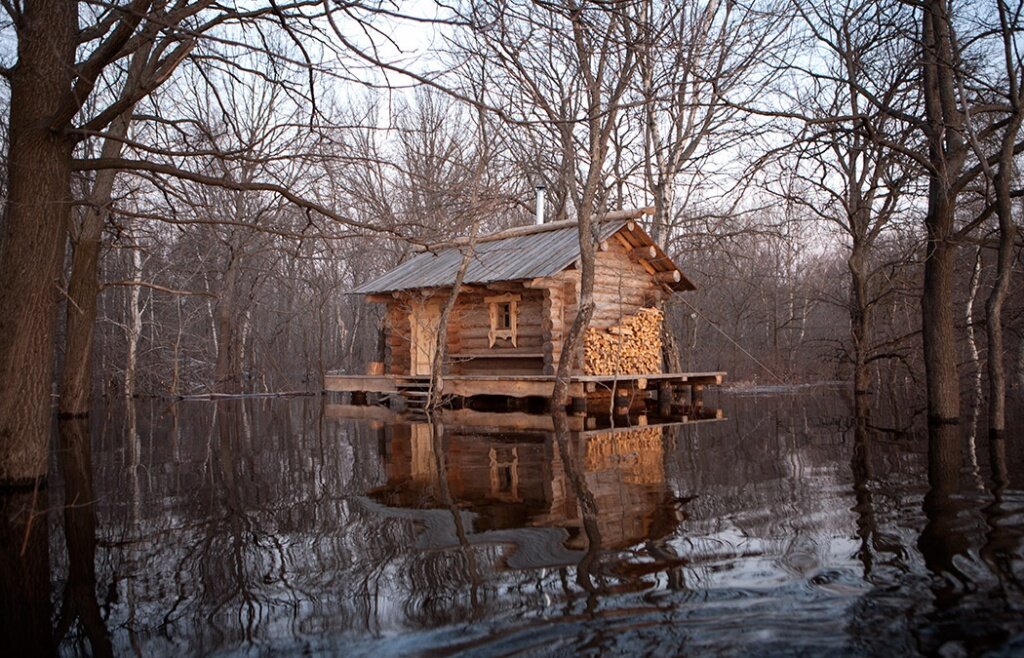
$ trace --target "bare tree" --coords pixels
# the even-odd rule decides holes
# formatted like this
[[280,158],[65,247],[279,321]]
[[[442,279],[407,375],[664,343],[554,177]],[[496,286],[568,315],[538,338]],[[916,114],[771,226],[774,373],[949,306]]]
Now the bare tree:
[[[891,146],[911,147],[911,130],[878,105],[912,114],[919,97],[912,81],[914,62],[899,55],[910,45],[906,36],[908,16],[893,13],[883,5],[856,0],[843,2],[797,2],[793,4],[809,37],[808,47],[818,56],[800,70],[804,88],[794,92],[798,131],[793,144],[777,152],[789,160],[781,166],[783,180],[778,192],[790,203],[797,204],[820,220],[836,225],[850,249],[846,262],[849,280],[848,308],[854,393],[859,405],[865,405],[871,386],[871,364],[895,356],[889,345],[879,344],[874,335],[875,310],[892,291],[884,264],[874,252],[894,221],[912,214],[913,183],[919,173],[916,163]],[[892,22],[903,18],[903,31],[892,30]],[[880,134],[886,136],[886,146],[878,141]]]
[[[345,222],[349,219],[325,205],[301,196],[274,181],[246,184],[200,173],[181,165],[109,157],[75,159],[76,144],[104,133],[116,120],[156,91],[187,57],[209,68],[241,66],[236,50],[279,58],[266,35],[270,30],[282,33],[298,52],[295,58],[280,58],[281,69],[303,68],[311,75],[323,68],[303,43],[304,39],[326,50],[333,47],[322,35],[325,15],[337,12],[356,18],[358,7],[305,0],[258,2],[241,9],[207,0],[132,0],[105,2],[45,0],[25,4],[3,3],[17,40],[17,60],[0,69],[10,83],[9,194],[5,204],[0,274],[5,283],[0,302],[0,481],[22,485],[36,481],[45,473],[49,404],[55,349],[55,330],[62,264],[72,204],[71,172],[126,169],[161,172],[219,187],[256,189],[274,193],[305,209]],[[108,82],[134,54],[145,48],[151,49],[139,76],[110,98],[105,94]],[[312,91],[305,97],[316,114],[316,97]],[[247,31],[261,32],[248,38]]]
[[637,6],[570,3],[560,6],[498,1],[465,6],[463,16],[468,30],[460,42],[462,54],[484,65],[488,78],[482,105],[500,110],[501,117],[519,127],[533,126],[557,155],[556,181],[573,208],[579,231],[581,281],[576,316],[566,337],[558,369],[552,403],[558,409],[568,402],[568,377],[581,352],[583,335],[594,311],[593,284],[596,243],[592,218],[604,207],[606,167],[612,133],[637,70],[637,52],[641,41],[637,25],[642,19]]

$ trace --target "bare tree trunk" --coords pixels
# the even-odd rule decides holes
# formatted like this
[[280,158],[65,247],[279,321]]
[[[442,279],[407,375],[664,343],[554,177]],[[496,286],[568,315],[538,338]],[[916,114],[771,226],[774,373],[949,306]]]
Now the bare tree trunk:
[[175,340],[172,354],[173,354],[172,380],[170,387],[170,394],[176,397],[180,395],[180,375],[181,345],[184,326],[183,324],[181,310],[181,296],[175,298],[176,314],[176,329]]
[[963,114],[958,105],[955,91],[953,62],[954,56],[948,7],[943,0],[925,0],[922,13],[922,23],[924,96],[931,167],[929,174],[929,198],[925,226],[927,232],[922,299],[922,323],[929,420],[938,423],[958,423],[960,400],[952,298],[956,248],[954,238],[956,194],[952,184],[962,167],[966,154],[963,136]]
[[580,248],[580,267],[581,271],[580,292],[576,316],[566,336],[558,366],[552,397],[552,407],[557,410],[564,409],[568,402],[570,378],[581,358],[584,334],[592,319],[595,308],[593,295],[595,270],[595,243],[592,227],[592,198],[581,210],[578,219],[578,236]]
[[852,251],[847,263],[851,277],[849,309],[853,347],[853,386],[855,398],[864,398],[870,394],[871,380],[868,359],[870,347],[870,330],[871,326],[870,307],[867,278],[865,271],[863,247],[855,239]]
[[1017,351],[1017,387],[1024,390],[1024,337],[1018,340]]
[[925,260],[924,287],[922,295],[922,320],[925,368],[926,373],[929,417],[932,422],[947,423],[958,423],[960,407],[959,375],[956,359],[956,347],[953,312],[953,278],[955,262],[955,246],[950,240],[950,232],[942,228],[953,224],[951,207],[948,212],[948,221],[942,220],[936,225],[929,222],[926,246],[929,254]]
[[[79,236],[73,247],[72,266],[68,288],[66,353],[61,380],[59,409],[62,417],[87,416],[90,408],[93,340],[97,314],[97,300],[100,289],[98,278],[102,231],[108,216],[116,170],[98,171],[83,218]],[[103,158],[118,158],[122,149],[122,139],[126,136],[130,119],[127,113],[113,123],[110,129],[111,136],[106,137],[101,150]]]
[[1021,121],[1019,113],[1013,123],[1014,130],[1008,129],[998,173],[995,179],[996,199],[996,212],[999,224],[999,243],[995,282],[986,304],[986,322],[989,350],[988,367],[989,389],[989,433],[994,438],[1001,436],[1005,429],[1006,376],[1004,362],[1004,340],[1002,328],[1002,308],[1008,294],[1014,261],[1014,252],[1017,233],[1012,214],[1012,206],[1010,185],[1013,174],[1014,160],[1013,152],[1015,137]]
[[974,264],[969,284],[969,290],[964,315],[968,347],[972,365],[975,374],[974,389],[974,399],[972,405],[973,412],[972,416],[975,420],[977,416],[977,409],[981,402],[982,392],[982,372],[980,362],[980,357],[974,329],[974,306],[976,302],[980,284],[982,265],[982,250],[978,246],[975,250]]
[[680,350],[677,337],[670,323],[666,306],[663,302],[659,306],[663,313],[663,319],[660,333],[662,344],[662,355],[663,367],[665,372],[683,372],[680,355]]
[[[137,365],[138,343],[141,335],[143,320],[143,311],[139,304],[141,295],[141,286],[134,285],[129,289],[128,302],[129,323],[126,329],[127,347],[126,358],[124,395],[128,405],[132,404],[131,399],[134,397],[137,383]],[[142,280],[142,251],[133,247],[131,251],[132,273],[131,280]]]
[[[71,274],[68,285],[68,302],[66,314],[66,341],[64,367],[61,376],[59,410],[62,417],[86,416],[89,412],[91,395],[92,357],[99,291],[99,265],[102,231],[108,217],[117,169],[97,171],[92,191],[88,198],[78,237],[73,242]],[[101,148],[101,159],[115,159],[120,157],[131,120],[130,107],[112,122]],[[136,87],[143,66],[148,59],[151,48],[146,44],[133,55],[122,94],[126,94]]]
[[236,322],[235,299],[237,291],[238,267],[236,254],[231,255],[232,260],[225,275],[225,280],[219,292],[216,310],[217,342],[217,355],[214,388],[216,393],[238,393],[241,389],[241,366],[240,334]]
[[18,28],[18,63],[10,75],[10,106],[8,168],[8,193],[0,255],[0,376],[0,484],[27,485],[45,476],[49,441],[57,309],[69,214],[72,141],[59,131],[51,129],[50,122],[70,93],[78,28],[77,3],[60,0],[41,0],[24,5]]
[[426,407],[432,409],[440,405],[442,399],[443,383],[443,368],[447,355],[448,321],[457,301],[458,295],[468,267],[473,257],[479,221],[475,221],[472,226],[468,244],[466,245],[452,289],[440,313],[435,340],[435,347],[434,356],[431,366],[431,377]]

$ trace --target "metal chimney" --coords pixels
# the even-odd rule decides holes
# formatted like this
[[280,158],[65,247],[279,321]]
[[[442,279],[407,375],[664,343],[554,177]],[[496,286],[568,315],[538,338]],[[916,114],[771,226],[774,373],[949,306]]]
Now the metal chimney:
[[544,223],[545,207],[545,187],[539,184],[536,188],[536,214],[535,221],[536,225],[541,225]]

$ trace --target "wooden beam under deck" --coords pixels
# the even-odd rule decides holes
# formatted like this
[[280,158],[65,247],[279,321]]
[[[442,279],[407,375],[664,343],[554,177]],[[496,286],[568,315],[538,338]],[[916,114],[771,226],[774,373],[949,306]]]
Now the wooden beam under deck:
[[[554,375],[495,375],[491,376],[457,375],[448,375],[443,378],[443,394],[464,397],[483,395],[519,398],[532,397],[552,397],[555,380]],[[607,375],[574,375],[569,387],[569,397],[581,397],[589,393],[618,389],[641,391],[667,384],[671,386],[707,386],[722,385],[725,376],[724,372],[699,372],[695,373],[673,373],[639,374],[611,376]],[[325,391],[341,392],[400,393],[401,385],[408,382],[427,382],[427,378],[417,378],[389,375],[354,375],[328,374],[325,378]]]
[[[554,385],[554,376],[542,375],[508,375],[506,376],[447,376],[443,378],[443,394],[470,397],[481,395],[503,396],[516,398],[535,397],[552,397]],[[571,382],[569,388],[570,397],[583,395],[583,385],[578,382]]]

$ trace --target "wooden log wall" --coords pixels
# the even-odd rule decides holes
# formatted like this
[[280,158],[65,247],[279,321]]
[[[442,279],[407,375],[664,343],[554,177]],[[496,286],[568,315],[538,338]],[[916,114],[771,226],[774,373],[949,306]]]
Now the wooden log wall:
[[[448,340],[450,371],[454,374],[468,375],[505,373],[510,374],[542,374],[546,337],[544,315],[544,294],[542,290],[527,289],[522,284],[502,284],[500,290],[479,290],[460,294],[449,323]],[[485,298],[507,293],[519,294],[516,346],[510,340],[499,338],[492,348],[489,343],[490,320],[489,305]],[[501,357],[490,359],[479,355],[494,354]],[[523,354],[523,358],[508,358],[513,354]],[[473,355],[475,358],[465,358],[458,355]]]
[[390,362],[387,373],[397,375],[409,375],[411,357],[410,328],[408,319],[409,305],[407,301],[398,299],[388,302],[387,323],[387,351],[390,355]]
[[642,264],[643,248],[633,246],[617,235],[605,241],[597,255],[594,290],[595,312],[584,342],[583,373],[606,375],[633,373],[661,373],[661,345],[660,332],[663,320],[661,312],[652,307],[667,296],[648,268]]
[[637,258],[631,257],[631,253],[641,248],[627,248],[623,241],[614,236],[605,242],[605,250],[597,252],[594,288],[595,312],[590,327],[603,329],[619,324],[622,318],[637,313],[641,308],[653,306],[667,296],[648,270],[644,268]]
[[[551,277],[535,280],[531,288],[511,281],[461,293],[449,319],[448,342],[449,356],[505,351],[541,356],[519,359],[449,358],[450,372],[454,374],[554,374],[561,358],[565,336],[576,317],[579,294],[578,272],[573,268]],[[650,335],[655,319],[647,310],[668,296],[644,261],[644,248],[617,234],[605,241],[597,253],[594,288],[595,311],[591,324],[592,333],[585,337],[585,346],[595,357],[588,362],[586,355],[575,371],[593,374],[660,372],[660,354],[656,360],[652,354],[660,349],[660,338]],[[404,375],[410,372],[410,333],[408,316],[411,308],[407,294],[401,294],[388,304],[388,373]],[[484,298],[510,292],[520,295],[516,348],[503,338],[491,349],[488,337],[490,328],[489,307]],[[612,366],[608,356],[613,342],[619,356]],[[631,337],[618,330],[627,325],[636,334]],[[435,292],[444,301],[448,291]]]
[[543,288],[542,315],[542,326],[544,338],[543,353],[543,373],[550,375],[555,373],[561,353],[561,348],[565,329],[563,320],[565,299],[563,285],[558,284]]

